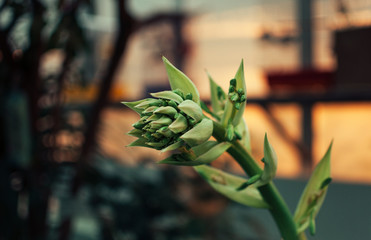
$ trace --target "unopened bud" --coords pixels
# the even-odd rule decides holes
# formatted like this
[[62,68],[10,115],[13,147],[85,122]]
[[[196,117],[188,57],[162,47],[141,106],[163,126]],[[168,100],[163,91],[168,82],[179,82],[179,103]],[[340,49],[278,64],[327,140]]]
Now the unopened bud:
[[178,109],[179,109],[192,118],[197,122],[199,122],[203,117],[203,115],[202,110],[198,104],[190,100],[185,100],[180,104],[178,105]]
[[191,129],[180,137],[182,139],[188,144],[191,146],[194,146],[202,143],[206,141],[211,137],[213,129],[213,124],[212,120],[205,118]]
[[183,132],[183,131],[187,129],[188,125],[186,117],[185,117],[181,114],[179,114],[177,118],[174,120],[170,126],[169,124],[169,128],[172,132],[177,133]]
[[232,141],[234,138],[234,128],[232,124],[228,124],[226,133],[226,137],[228,141]]
[[234,86],[235,87],[236,87],[236,83],[237,83],[236,79],[231,79],[230,81],[230,85]]
[[187,100],[192,100],[193,96],[192,97],[192,93],[188,93],[185,98]]
[[152,93],[150,94],[154,97],[170,100],[172,100],[179,104],[179,102],[180,104],[183,100],[184,99],[177,94],[171,91],[161,91],[163,92]]
[[164,114],[172,118],[174,118],[177,113],[177,110],[175,108],[168,106],[164,107],[160,107],[155,110],[154,113],[157,113]]
[[234,104],[234,106],[238,111],[240,108],[241,104],[238,102]]
[[230,99],[232,102],[236,102],[239,98],[239,95],[238,94],[234,92],[235,93],[230,93]]

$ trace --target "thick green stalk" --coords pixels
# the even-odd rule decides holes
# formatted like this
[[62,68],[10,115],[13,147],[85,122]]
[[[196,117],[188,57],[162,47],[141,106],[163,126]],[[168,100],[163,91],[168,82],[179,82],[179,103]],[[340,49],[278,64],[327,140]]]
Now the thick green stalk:
[[[287,205],[278,191],[273,182],[268,184],[260,187],[258,189],[266,202],[271,206],[269,210],[277,225],[281,233],[282,238],[285,240],[300,240],[299,235],[298,237],[296,226],[290,211],[287,206]],[[228,152],[238,163],[246,173],[250,177],[263,172],[256,162],[248,152],[238,141],[234,141],[232,146],[229,148]],[[213,136],[219,141],[224,141],[225,137],[225,131],[223,127],[218,123],[214,123],[214,127]]]

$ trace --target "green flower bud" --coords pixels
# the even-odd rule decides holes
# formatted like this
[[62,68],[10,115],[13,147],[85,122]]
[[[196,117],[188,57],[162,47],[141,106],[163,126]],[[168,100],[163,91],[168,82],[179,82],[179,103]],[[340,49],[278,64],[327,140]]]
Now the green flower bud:
[[185,98],[187,100],[192,100],[193,96],[192,93],[188,93]]
[[169,124],[169,128],[172,132],[176,133],[179,133],[185,131],[188,127],[187,119],[181,114],[179,114],[176,120],[170,125]]
[[226,133],[226,137],[228,141],[232,141],[234,138],[234,128],[232,124],[228,124]]
[[164,114],[170,116],[168,117],[174,118],[177,113],[177,110],[170,106],[165,106],[167,107],[161,107],[157,108],[154,112],[155,114],[158,113]]
[[184,144],[184,142],[180,140],[181,141],[176,142],[161,150],[161,152],[163,152],[175,150],[183,146]]
[[129,134],[128,135],[136,137],[141,137],[143,133],[143,131],[139,129],[133,128],[135,129],[133,129],[127,133]]
[[232,102],[236,102],[239,98],[239,95],[237,93],[233,92],[234,93],[229,93],[229,97]]
[[202,143],[206,141],[211,137],[213,128],[213,124],[211,120],[210,119],[204,118],[201,122],[196,125],[191,129],[180,137],[182,139],[188,144],[191,146],[195,146]]
[[149,107],[150,106],[160,106],[161,104],[161,100],[157,99],[151,99],[153,98],[149,99],[148,99],[142,102],[135,106],[137,108],[141,109],[145,109]]
[[192,118],[188,118],[188,121],[189,125],[194,126],[197,122],[193,119]]
[[143,114],[147,113],[151,113],[155,111],[158,107],[156,106],[151,106],[147,108],[141,113],[145,113]]
[[171,91],[161,91],[163,92],[154,93],[150,94],[154,97],[170,100],[172,100],[179,104],[179,102],[180,104],[183,100],[184,99],[177,94]]
[[174,133],[168,128],[170,127],[168,127],[164,126],[166,127],[162,127],[155,132],[158,133],[165,137],[171,138],[170,137],[174,136]]
[[239,110],[241,106],[242,105],[238,102],[234,104],[234,107],[238,110]]
[[166,103],[168,103],[168,105],[176,109],[178,105],[175,101],[171,100],[170,100]]
[[151,135],[151,136],[157,139],[163,138],[162,137],[163,135],[157,132],[158,130],[154,133],[152,134]]
[[167,143],[167,141],[158,141],[160,142],[155,141],[157,142],[147,142],[147,145],[157,148],[165,146]]
[[152,114],[154,115],[149,116],[146,121],[147,123],[151,121],[155,121],[161,118],[161,115],[157,114]]
[[186,100],[179,104],[178,107],[179,109],[192,118],[197,122],[199,122],[203,117],[203,115],[202,110],[198,104],[190,100]]
[[236,87],[237,83],[236,79],[235,78],[230,80],[230,85],[234,87]]
[[240,101],[241,103],[246,101],[246,95],[242,94],[240,97]]
[[235,91],[235,87],[233,86],[229,86],[229,93],[233,93]]
[[165,117],[167,116],[162,116],[161,118],[155,121],[152,121],[150,124],[151,128],[155,128],[155,129],[157,128],[158,129],[163,126],[167,126],[172,123],[172,122],[171,118]]
[[145,125],[145,123],[139,121],[135,123],[132,125],[132,126],[137,129],[142,129]]
[[183,99],[184,99],[184,95],[182,91],[180,89],[176,89],[172,91],[177,94]]
[[124,103],[132,109],[138,112],[142,116],[140,120],[133,124],[134,129],[128,134],[139,138],[128,146],[141,146],[153,148],[163,151],[175,150],[184,146],[188,149],[196,144],[200,144],[208,140],[212,133],[213,125],[211,120],[205,119],[201,108],[196,102],[192,101],[194,94],[187,94],[184,101],[183,94],[180,90],[176,91],[166,91],[150,94],[158,99],[151,98],[131,103]]

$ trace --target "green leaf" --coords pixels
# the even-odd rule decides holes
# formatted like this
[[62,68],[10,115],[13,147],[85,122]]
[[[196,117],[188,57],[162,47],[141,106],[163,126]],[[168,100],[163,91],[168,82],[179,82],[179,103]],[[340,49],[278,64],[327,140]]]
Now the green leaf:
[[200,104],[200,97],[197,89],[191,80],[182,72],[174,66],[164,57],[162,57],[166,69],[170,84],[172,90],[180,89],[186,96],[189,93],[191,93],[193,98],[191,99],[198,104]]
[[261,175],[262,174],[259,174],[255,175],[249,178],[247,181],[237,188],[238,192],[239,191],[243,190],[256,182],[260,179]]
[[[204,164],[206,164],[210,163],[215,160],[220,156],[226,151],[228,150],[228,149],[232,144],[228,142],[223,142],[215,145],[213,144],[209,144],[211,145],[207,147],[205,146],[201,146],[203,147],[205,151],[202,153],[200,151],[195,151],[196,156],[197,156],[195,160],[194,161]],[[196,153],[197,152],[199,153],[199,155]],[[203,145],[206,143],[202,144]]]
[[202,110],[209,114],[217,120],[220,121],[220,117],[218,116],[213,112],[212,112],[206,104],[206,102],[205,104],[202,100],[200,103]]
[[229,100],[227,100],[227,103],[224,109],[223,115],[221,121],[221,123],[223,127],[227,127],[229,123],[230,123],[233,118],[235,114],[236,110],[233,103]]
[[269,183],[271,181],[272,181],[276,174],[277,168],[277,156],[273,148],[269,142],[267,136],[267,134],[265,134],[264,143],[264,156],[263,160],[264,164],[264,169],[261,176],[259,181],[253,185],[259,187]]
[[207,141],[199,145],[197,145],[191,148],[195,155],[198,156],[199,156],[205,153],[212,148],[217,145],[218,145],[218,142],[216,141]]
[[174,154],[167,158],[158,162],[160,164],[181,165],[179,166],[193,166],[200,165],[200,163],[194,162],[194,156],[188,153],[182,153],[180,154]]
[[241,191],[235,190],[244,183],[246,179],[227,173],[215,168],[205,165],[194,167],[197,172],[217,191],[230,199],[247,206],[259,208],[269,208],[269,205],[265,202],[257,189],[253,187],[250,187],[246,189]]
[[212,120],[205,118],[191,129],[180,137],[182,139],[188,144],[192,147],[203,143],[209,139],[211,137],[213,129],[213,124]]
[[298,230],[303,231],[309,226],[313,232],[315,228],[314,223],[314,219],[318,213],[324,201],[327,192],[328,186],[331,180],[330,173],[330,159],[331,157],[332,141],[325,155],[317,165],[312,174],[302,194],[296,209],[294,216],[294,221],[296,222]]
[[273,148],[269,142],[267,136],[267,134],[265,134],[264,143],[264,157],[262,160],[264,163],[264,169],[262,173],[258,175],[256,175],[249,179],[249,181],[242,186],[240,186],[240,189],[249,185],[251,185],[255,187],[259,187],[267,184],[272,181],[276,174],[277,168],[277,157],[275,152]]
[[[192,148],[193,153],[191,152],[173,155],[159,162],[159,163],[163,163],[175,165],[192,166],[197,166],[201,165],[208,164],[215,160],[227,150],[232,144],[228,142],[224,142],[220,143],[213,141],[208,141],[204,143]],[[177,145],[177,148],[181,146],[183,145]]]
[[[221,89],[221,88],[212,78],[209,73],[207,73],[209,80],[211,96],[211,103],[213,111],[217,116],[218,114],[218,113],[222,112],[224,108],[224,103],[222,99],[220,99],[221,96],[219,95],[224,95],[224,99],[225,98],[225,94]],[[221,91],[223,92],[220,92]]]

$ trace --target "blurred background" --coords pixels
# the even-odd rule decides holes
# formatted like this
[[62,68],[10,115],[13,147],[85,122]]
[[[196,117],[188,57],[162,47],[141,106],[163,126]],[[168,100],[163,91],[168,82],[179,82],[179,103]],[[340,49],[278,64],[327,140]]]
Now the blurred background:
[[[114,239],[124,240],[147,239],[279,239],[279,234],[269,214],[233,203],[213,191],[190,168],[155,165],[167,155],[146,149],[124,147],[134,139],[126,134],[138,117],[119,102],[142,99],[152,92],[170,89],[161,57],[165,56],[195,82],[204,101],[209,102],[207,71],[226,90],[240,62],[244,60],[248,99],[244,117],[249,127],[252,141],[252,154],[259,160],[263,154],[263,137],[266,131],[279,157],[277,185],[293,211],[310,173],[333,139],[332,160],[332,182],[326,201],[317,219],[317,235],[309,239],[371,239],[371,0],[238,0],[222,1],[200,0],[131,0],[0,0],[0,96],[1,100],[0,135],[0,239]],[[212,164],[238,175],[243,172],[225,155]]]

